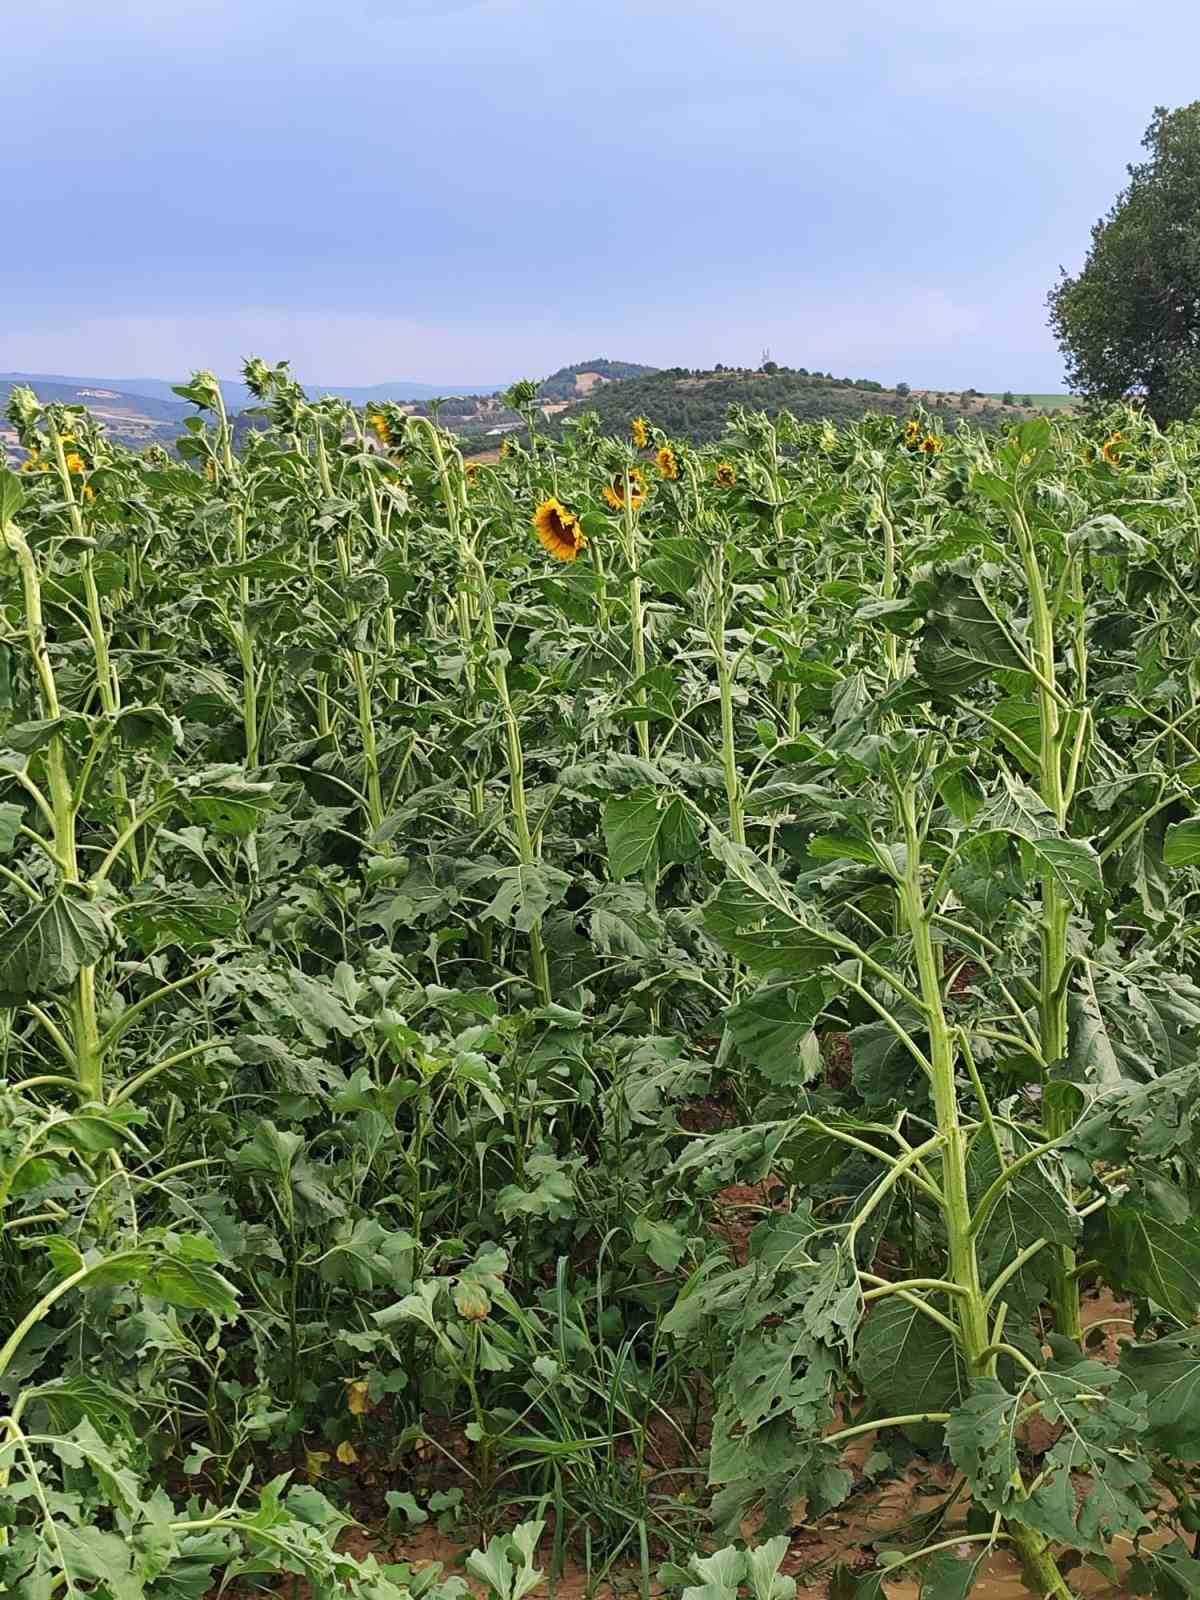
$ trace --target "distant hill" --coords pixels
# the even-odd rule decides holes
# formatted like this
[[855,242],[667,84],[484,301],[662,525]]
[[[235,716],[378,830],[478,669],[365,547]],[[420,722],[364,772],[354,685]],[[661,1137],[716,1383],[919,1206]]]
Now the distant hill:
[[[774,414],[785,409],[802,419],[848,421],[871,411],[905,415],[918,400],[953,424],[959,416],[987,426],[1049,408],[1062,397],[1032,395],[1033,406],[1006,406],[996,397],[967,392],[890,389],[875,381],[773,366],[773,370],[720,368],[709,371],[674,368],[661,370],[641,364],[598,358],[562,367],[538,384],[539,402],[551,427],[584,411],[597,411],[605,431],[626,435],[633,417],[644,414],[670,434],[702,443],[720,436],[730,406],[740,404]],[[24,373],[0,373],[0,411],[15,383],[26,383],[46,402],[87,406],[117,440],[134,448],[173,443],[196,408],[174,395],[167,380],[111,380]],[[391,401],[414,413],[430,415],[435,399],[441,423],[461,437],[465,450],[496,449],[502,436],[521,427],[521,419],[504,405],[497,388],[445,396],[431,384],[399,383],[309,390],[310,395],[335,394],[356,405]],[[234,416],[255,404],[244,384],[222,381],[227,406]],[[251,414],[239,418],[239,436],[262,421]],[[14,444],[0,424],[0,446]]]
[[802,420],[852,421],[869,412],[906,416],[918,401],[953,424],[959,418],[968,417],[972,423],[995,426],[1006,419],[1030,415],[1038,407],[1005,406],[974,391],[896,390],[869,379],[835,378],[832,374],[772,366],[773,370],[718,368],[714,370],[664,369],[600,388],[558,411],[557,423],[588,410],[598,414],[605,432],[626,435],[634,416],[644,416],[672,435],[703,444],[721,435],[730,406],[737,404],[774,414],[786,410]]
[[[116,379],[21,372],[0,373],[0,408],[15,384],[28,385],[46,403],[85,404],[106,422],[115,437],[127,443],[168,442],[182,431],[184,420],[196,410],[176,395],[171,381],[157,378]],[[457,431],[474,434],[518,424],[519,419],[505,411],[498,397],[504,385],[452,386],[405,380],[397,380],[373,385],[305,385],[310,399],[332,395],[358,406],[397,402],[428,415],[431,401],[443,401],[438,413],[447,426]],[[600,358],[559,369],[539,385],[539,397],[549,405],[559,405],[589,394],[599,386],[655,372],[652,367]],[[220,379],[227,409],[234,416],[258,403],[240,380]]]
[[[186,418],[195,414],[194,408],[177,398],[163,398],[137,394],[97,380],[46,377],[34,374],[0,373],[0,411],[2,415],[14,385],[28,385],[44,403],[84,406],[101,422],[113,438],[136,449],[152,443],[168,444],[182,432]],[[0,434],[5,427],[0,414]]]
[[[182,403],[174,393],[173,383],[185,381],[154,378],[119,379],[16,372],[0,373],[0,386],[10,386],[14,383],[27,384],[40,394],[43,388],[107,390],[117,394],[155,400],[177,405]],[[472,386],[438,385],[410,380],[396,380],[368,386],[306,384],[306,391],[312,399],[332,394],[359,406],[371,402],[426,400],[454,392],[470,395],[494,393],[501,386],[496,384]],[[240,380],[220,379],[227,408],[234,413],[254,403],[253,396]]]
[[561,368],[539,384],[539,398],[550,401],[569,400],[588,394],[599,385],[627,380],[656,373],[660,369],[640,364],[600,358]]

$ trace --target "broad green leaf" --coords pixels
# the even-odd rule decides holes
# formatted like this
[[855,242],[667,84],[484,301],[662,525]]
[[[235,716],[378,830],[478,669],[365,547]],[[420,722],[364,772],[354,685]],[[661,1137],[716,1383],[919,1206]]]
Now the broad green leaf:
[[538,863],[529,865],[521,864],[498,870],[493,875],[499,886],[494,898],[482,914],[484,918],[513,925],[523,933],[540,924],[547,910],[564,899],[571,886],[570,876],[560,869]]
[[180,788],[180,802],[189,819],[200,822],[218,834],[238,838],[248,837],[274,807],[273,784],[250,781],[238,767],[226,766],[204,770],[185,779]]
[[1089,840],[1063,837],[1060,833],[1053,814],[1036,793],[1026,785],[1006,777],[1004,788],[977,812],[972,825],[975,836],[993,832],[1007,834],[1024,842],[1042,869],[1052,875],[1073,897],[1102,892],[1103,882],[1098,855]]
[[[1096,1361],[1085,1361],[1041,1372],[1015,1396],[994,1379],[975,1380],[968,1398],[951,1416],[945,1431],[951,1457],[967,1477],[975,1504],[1031,1526],[1053,1541],[1104,1554],[1116,1534],[1137,1535],[1150,1528],[1147,1512],[1154,1500],[1150,1465],[1136,1450],[1138,1436],[1146,1426],[1139,1393],[1121,1373]],[[1039,1402],[1043,1418],[1055,1428],[1055,1440],[1043,1458],[1038,1478],[1026,1497],[1017,1493],[1019,1416],[1033,1402]]]
[[765,898],[759,891],[740,882],[726,882],[705,908],[704,927],[729,953],[763,976],[781,973],[807,975],[830,961],[830,946],[827,938],[798,914],[781,888],[779,898]]
[[[964,1371],[955,1338],[916,1306],[896,1296],[888,1296],[872,1307],[857,1336],[854,1365],[874,1412],[881,1415],[902,1415],[920,1412],[941,1412],[954,1409],[964,1386]],[[905,1431],[923,1448],[934,1448],[941,1434],[940,1425],[917,1425]]]
[[0,806],[0,854],[7,854],[11,852],[18,836],[19,829],[24,820],[24,806],[11,802],[2,802]]
[[1200,819],[1189,819],[1171,825],[1167,828],[1163,848],[1163,862],[1169,866],[1188,866],[1200,864]]
[[617,880],[642,873],[649,866],[657,869],[692,859],[698,849],[699,834],[694,820],[681,799],[658,790],[643,789],[608,801],[602,812],[610,875]]
[[1185,1462],[1200,1462],[1200,1328],[1168,1335],[1149,1343],[1126,1345],[1120,1356],[1120,1368],[1148,1398],[1148,1434],[1152,1442],[1168,1455]]
[[693,593],[705,555],[705,547],[698,539],[687,537],[666,537],[654,540],[651,556],[642,564],[643,579],[652,588],[686,599]]
[[71,986],[82,967],[96,964],[110,947],[114,939],[112,924],[102,907],[77,892],[61,890],[28,910],[0,934],[0,1006],[17,1006],[24,1002],[62,993]]
[[788,1086],[808,1083],[821,1071],[820,1049],[812,1027],[828,997],[830,987],[824,978],[817,975],[802,983],[767,983],[726,1012],[725,1022],[745,1061],[772,1083]]
[[922,1575],[921,1600],[968,1600],[980,1575],[980,1570],[991,1554],[985,1545],[981,1552],[977,1546],[971,1545],[958,1550],[945,1550],[937,1552],[926,1564]]
[[916,599],[925,620],[917,660],[917,670],[923,680],[938,693],[961,694],[963,690],[999,668],[1027,672],[1025,658],[1015,649],[1009,633],[967,579],[945,574],[916,585]]
[[[1006,1185],[978,1236],[976,1249],[985,1281],[997,1275],[1024,1248],[1041,1238],[1064,1246],[1074,1243],[1080,1227],[1060,1187],[1037,1162],[1026,1166]],[[976,1208],[1001,1171],[994,1145],[981,1133],[970,1148],[967,1172],[971,1206]],[[1031,1311],[1041,1297],[1047,1265],[1045,1256],[1035,1256],[1009,1284],[1004,1295],[1012,1307]]]
[[1108,1206],[1103,1213],[1105,1229],[1095,1248],[1109,1282],[1123,1292],[1147,1297],[1176,1317],[1190,1322],[1200,1308],[1200,1224],[1196,1220],[1172,1221],[1156,1214],[1143,1203],[1129,1202]]
[[790,1549],[790,1541],[786,1535],[780,1535],[757,1546],[748,1548],[745,1553],[746,1575],[754,1600],[791,1600],[796,1591],[796,1579],[781,1574],[780,1568]]
[[14,522],[22,510],[25,498],[25,491],[18,474],[4,466],[0,466],[0,530]]

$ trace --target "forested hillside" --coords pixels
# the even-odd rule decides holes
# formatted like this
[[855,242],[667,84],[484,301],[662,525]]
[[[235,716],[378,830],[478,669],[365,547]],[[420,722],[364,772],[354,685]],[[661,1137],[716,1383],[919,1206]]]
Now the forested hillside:
[[[749,406],[773,415],[785,410],[800,420],[857,421],[869,412],[907,416],[914,400],[908,385],[893,390],[871,379],[834,378],[831,374],[767,365],[764,369],[720,368],[708,372],[675,367],[645,374],[593,392],[561,414],[558,426],[586,410],[598,413],[605,433],[626,434],[635,416],[651,416],[662,429],[695,443],[712,442],[722,434],[731,405]],[[1030,414],[1029,408],[1004,406],[969,390],[963,392],[921,391],[921,398],[952,425],[967,415],[974,424],[990,427]]]

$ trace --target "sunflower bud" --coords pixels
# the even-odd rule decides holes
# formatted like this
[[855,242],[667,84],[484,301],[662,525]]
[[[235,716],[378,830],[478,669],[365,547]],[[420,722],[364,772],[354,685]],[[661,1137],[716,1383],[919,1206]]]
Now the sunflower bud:
[[477,1282],[461,1281],[454,1288],[453,1295],[456,1308],[465,1321],[477,1322],[487,1319],[491,1310],[491,1300],[481,1285]]
[[513,411],[521,413],[533,405],[538,395],[538,385],[531,380],[525,379],[514,383],[502,396],[506,406]]

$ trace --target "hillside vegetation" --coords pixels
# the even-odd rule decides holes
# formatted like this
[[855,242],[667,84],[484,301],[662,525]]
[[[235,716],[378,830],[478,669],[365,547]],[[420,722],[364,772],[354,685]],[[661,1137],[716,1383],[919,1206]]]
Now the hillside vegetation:
[[619,382],[652,374],[659,369],[635,363],[601,359],[578,363],[560,369],[538,384],[538,397],[543,400],[571,399],[587,394],[600,384]]
[[[731,406],[750,407],[774,415],[785,411],[800,420],[856,421],[871,412],[903,417],[911,409],[914,397],[871,380],[842,378],[781,367],[774,370],[729,369],[706,371],[672,368],[633,377],[582,398],[560,415],[559,425],[585,411],[595,411],[605,432],[625,435],[636,416],[649,416],[666,431],[697,444],[713,442],[723,432]],[[922,391],[920,397],[954,426],[964,418],[988,428],[1032,413],[1035,408],[1007,407],[979,395]]]

